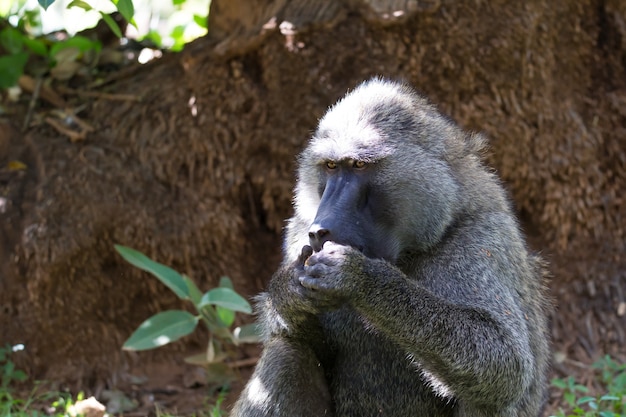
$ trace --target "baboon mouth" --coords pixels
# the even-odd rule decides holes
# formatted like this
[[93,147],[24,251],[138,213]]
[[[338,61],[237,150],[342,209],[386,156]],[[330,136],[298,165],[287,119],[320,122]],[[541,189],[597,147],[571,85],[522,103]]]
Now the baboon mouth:
[[323,248],[324,244],[327,242],[331,242],[335,243],[339,245],[343,245],[352,247],[362,253],[366,252],[365,251],[365,247],[362,245],[357,245],[345,242],[333,240],[328,240],[320,244],[311,244],[312,249],[315,253],[320,252]]

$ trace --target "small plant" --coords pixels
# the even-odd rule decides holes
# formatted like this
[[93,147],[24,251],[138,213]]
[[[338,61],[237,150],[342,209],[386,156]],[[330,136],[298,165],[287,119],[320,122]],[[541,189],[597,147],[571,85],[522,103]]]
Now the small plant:
[[[24,74],[26,65],[31,56],[38,56],[41,62],[36,67],[34,76],[40,76],[50,71],[54,78],[65,79],[75,74],[80,66],[77,62],[91,55],[100,53],[102,46],[99,41],[76,35],[63,40],[54,40],[49,37],[40,36],[36,37],[28,32],[39,31],[41,27],[40,16],[35,12],[23,10],[17,17],[16,27],[8,25],[0,31],[0,47],[7,53],[0,57],[0,89],[5,89],[17,85],[20,77]],[[134,9],[132,0],[120,0],[113,3],[120,14],[130,23],[136,25],[133,19]],[[123,35],[118,25],[110,15],[100,11],[101,17],[115,34],[120,39]],[[68,4],[67,8],[77,7],[87,11],[96,10],[83,0],[74,0]],[[55,0],[39,0],[40,5],[45,11]]]
[[242,297],[234,291],[231,279],[222,276],[218,287],[203,294],[191,279],[162,264],[155,262],[140,252],[120,245],[114,245],[117,252],[127,261],[136,267],[150,273],[157,278],[180,298],[191,302],[197,313],[195,315],[183,310],[170,310],[158,313],[143,322],[124,344],[122,349],[136,351],[156,348],[177,340],[193,332],[201,320],[209,330],[210,336],[206,353],[188,358],[188,362],[200,365],[216,364],[215,369],[223,370],[222,365],[225,358],[224,343],[256,343],[258,339],[255,325],[240,326],[233,331],[229,330],[234,322],[236,312],[250,314],[252,310],[250,304]]
[[[42,391],[42,387],[37,381],[25,399],[15,393],[15,384],[23,382],[27,380],[27,376],[25,372],[16,368],[15,364],[11,359],[11,355],[20,350],[24,349],[23,345],[19,344],[14,346],[8,345],[4,347],[0,347],[0,416],[5,417],[69,417],[73,414],[69,411],[74,402],[69,394],[61,394],[57,392],[46,392]],[[46,412],[42,411],[44,404],[51,404]],[[82,399],[83,394],[81,393],[77,396],[77,401]]]
[[[102,18],[114,34],[120,39],[123,35],[118,25],[111,16],[93,7],[87,2],[83,0],[73,0],[66,6],[67,10],[73,7],[77,7],[87,11],[95,10],[99,12]],[[118,12],[123,16],[126,21],[135,26],[136,26],[134,19],[134,5],[132,0],[113,0],[112,2]],[[45,10],[56,1],[54,0],[38,0],[39,5]]]
[[562,407],[557,414],[551,417],[622,417],[626,411],[626,364],[619,364],[607,356],[593,364],[593,368],[597,369],[599,374],[599,380],[607,393],[600,396],[586,395],[590,392],[587,387],[579,384],[571,376],[566,379],[553,379],[552,385],[562,390],[564,402],[568,406],[566,411]]
[[14,347],[8,345],[0,348],[0,415],[5,416],[9,416],[22,407],[23,401],[15,397],[13,391],[13,384],[16,382],[22,382],[26,380],[27,376],[23,371],[16,369],[15,365],[9,356],[14,352]]
[[228,415],[228,413],[221,409],[222,405],[222,404],[225,399],[228,392],[227,390],[223,390],[219,392],[215,401],[215,404],[211,407],[210,412],[210,417],[224,417]]
[[67,395],[62,395],[58,397],[58,399],[51,404],[51,409],[55,414],[53,415],[64,416],[71,416],[73,413],[72,407],[78,402],[84,400],[84,393],[80,391],[74,401],[71,396]]

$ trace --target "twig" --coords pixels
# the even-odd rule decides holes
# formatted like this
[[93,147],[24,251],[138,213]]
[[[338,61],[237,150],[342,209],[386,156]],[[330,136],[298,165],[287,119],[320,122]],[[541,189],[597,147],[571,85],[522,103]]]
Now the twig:
[[41,88],[42,83],[42,79],[40,76],[36,81],[29,104],[27,113],[22,126],[22,132],[25,132],[31,120],[35,105],[38,99]]
[[51,117],[45,117],[45,121],[60,133],[68,136],[71,142],[83,141],[86,137],[87,131],[85,130],[78,132],[65,127],[62,123],[55,119]]
[[52,88],[41,83],[42,79],[38,77],[37,81],[31,77],[27,75],[21,75],[18,81],[19,86],[23,89],[32,93],[36,90],[38,91],[37,95],[51,104],[56,107],[62,109],[68,106],[64,99],[57,94]]
[[89,133],[95,131],[94,127],[76,115],[76,112],[80,111],[80,109],[56,110],[56,109],[51,111],[51,114],[55,116],[61,120],[66,120],[66,126],[70,123],[76,124],[80,130]]
[[133,74],[146,67],[146,65],[138,64],[138,63],[129,67],[126,67],[119,71],[114,72],[114,73],[104,80],[98,80],[88,85],[87,88],[99,88],[116,81],[132,76]]
[[91,91],[82,91],[69,88],[65,87],[58,87],[59,91],[65,94],[72,94],[77,95],[83,97],[92,97],[104,99],[108,100],[131,101],[139,101],[141,100],[139,96],[130,95],[126,94],[115,94],[99,92]]

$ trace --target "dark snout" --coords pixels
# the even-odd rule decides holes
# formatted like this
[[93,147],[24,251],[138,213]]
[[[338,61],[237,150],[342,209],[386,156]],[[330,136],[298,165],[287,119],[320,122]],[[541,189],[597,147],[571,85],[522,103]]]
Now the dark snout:
[[309,239],[310,245],[316,253],[321,250],[325,242],[330,241],[340,244],[352,246],[362,251],[363,234],[360,207],[362,188],[354,177],[346,176],[336,176],[328,180],[314,221],[309,230]]
[[309,243],[313,250],[317,252],[320,251],[326,241],[332,240],[331,237],[331,231],[327,228],[317,223],[314,223],[309,230],[308,237],[309,235]]

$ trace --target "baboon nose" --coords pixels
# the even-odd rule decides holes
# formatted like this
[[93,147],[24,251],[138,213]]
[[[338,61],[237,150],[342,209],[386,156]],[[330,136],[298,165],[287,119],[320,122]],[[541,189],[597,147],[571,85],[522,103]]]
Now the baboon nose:
[[330,240],[331,236],[330,230],[323,227],[315,223],[309,230],[309,237],[310,245],[316,253],[322,249],[323,245],[326,241]]

